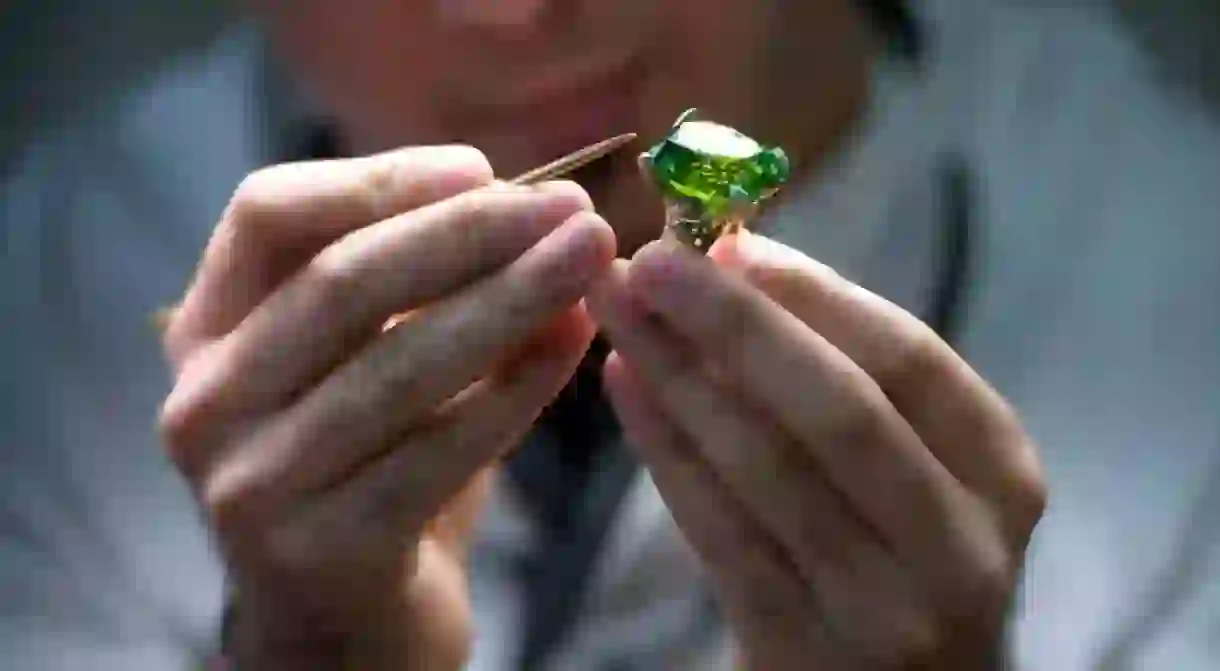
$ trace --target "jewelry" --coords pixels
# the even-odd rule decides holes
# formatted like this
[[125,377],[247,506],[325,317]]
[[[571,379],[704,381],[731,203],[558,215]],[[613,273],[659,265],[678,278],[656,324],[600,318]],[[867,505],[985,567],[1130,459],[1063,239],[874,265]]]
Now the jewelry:
[[789,178],[790,166],[785,152],[778,146],[766,146],[728,126],[695,118],[697,110],[690,108],[679,117],[666,137],[639,158],[641,170],[656,186],[664,200],[666,215],[665,235],[705,252],[720,236],[737,231],[751,222],[762,202],[774,195]]

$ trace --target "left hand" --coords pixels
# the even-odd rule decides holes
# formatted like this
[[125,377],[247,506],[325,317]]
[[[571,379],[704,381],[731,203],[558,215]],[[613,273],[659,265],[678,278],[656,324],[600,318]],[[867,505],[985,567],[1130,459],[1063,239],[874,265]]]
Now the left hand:
[[628,439],[645,463],[678,524],[707,565],[749,670],[872,668],[984,668],[996,650],[1027,543],[1046,503],[1045,483],[1035,449],[1006,403],[921,321],[797,252],[757,235],[745,233],[719,240],[707,259],[667,242],[652,243],[628,262],[620,260],[586,301],[616,349],[606,364],[605,380]]

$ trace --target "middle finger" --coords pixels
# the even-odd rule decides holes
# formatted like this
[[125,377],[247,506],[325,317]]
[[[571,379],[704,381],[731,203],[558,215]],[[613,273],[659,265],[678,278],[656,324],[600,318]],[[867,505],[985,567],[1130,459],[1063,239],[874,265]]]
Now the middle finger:
[[258,466],[245,465],[225,487],[255,487],[282,496],[330,485],[357,465],[377,455],[434,406],[454,396],[493,369],[559,313],[575,304],[614,256],[614,237],[607,223],[593,213],[578,214],[503,271],[425,309],[386,332],[266,426],[256,454],[245,455]]
[[537,190],[499,185],[471,192],[383,221],[358,231],[331,245],[252,312],[209,356],[208,387],[225,387],[225,405],[247,415],[275,409],[320,377],[369,338],[394,313],[412,309],[462,288],[504,267],[577,212],[589,209],[588,197],[576,186],[565,182]]

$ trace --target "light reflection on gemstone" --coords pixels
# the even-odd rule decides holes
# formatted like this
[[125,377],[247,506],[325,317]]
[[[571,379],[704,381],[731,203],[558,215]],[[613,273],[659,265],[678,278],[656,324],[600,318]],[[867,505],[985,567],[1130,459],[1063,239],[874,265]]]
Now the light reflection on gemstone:
[[747,225],[756,213],[760,203],[775,194],[789,177],[790,167],[787,156],[780,147],[765,147],[753,139],[728,126],[694,118],[696,110],[687,110],[675,123],[668,136],[655,145],[642,158],[641,166],[658,189],[666,205],[666,234],[705,252],[717,238]]

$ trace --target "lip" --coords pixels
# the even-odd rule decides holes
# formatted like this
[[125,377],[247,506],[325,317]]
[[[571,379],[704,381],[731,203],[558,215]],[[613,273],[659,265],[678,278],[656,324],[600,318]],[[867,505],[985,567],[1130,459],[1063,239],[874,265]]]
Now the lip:
[[598,91],[616,88],[624,84],[625,80],[638,73],[638,60],[619,57],[614,59],[603,59],[582,64],[564,65],[548,72],[537,74],[532,78],[512,84],[499,99],[504,107],[531,107]]
[[504,96],[491,96],[476,104],[468,105],[471,126],[489,134],[527,139],[542,158],[553,158],[615,134],[632,131],[638,112],[638,94],[644,79],[643,68],[636,62],[626,61],[607,67],[567,68],[562,72],[535,78],[515,86]]

